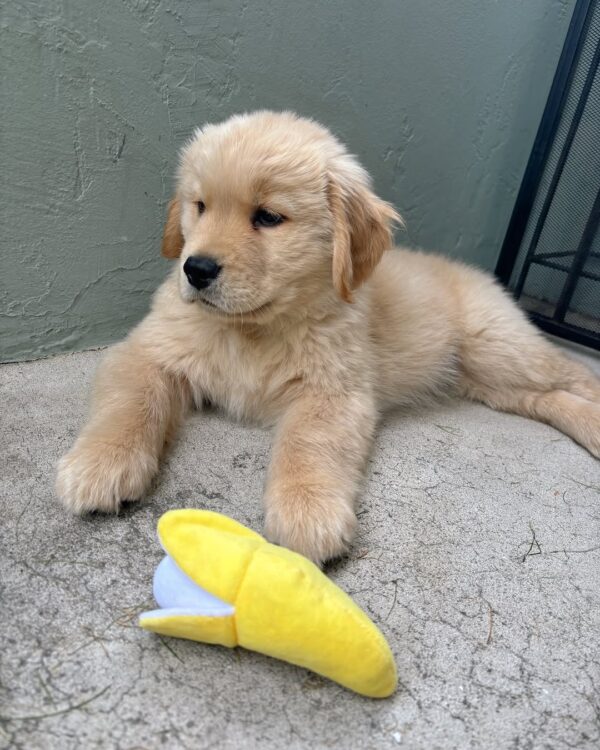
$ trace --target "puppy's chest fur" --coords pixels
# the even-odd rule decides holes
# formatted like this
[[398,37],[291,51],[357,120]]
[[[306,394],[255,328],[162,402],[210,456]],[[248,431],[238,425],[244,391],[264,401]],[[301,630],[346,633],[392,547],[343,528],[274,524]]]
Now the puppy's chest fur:
[[223,409],[236,419],[253,421],[268,425],[274,423],[285,408],[304,391],[309,390],[323,394],[370,389],[365,343],[359,340],[349,320],[334,320],[329,324],[311,325],[307,322],[284,328],[273,327],[267,331],[258,332],[217,325],[212,317],[191,315],[187,311],[176,323],[169,326],[170,336],[152,346],[165,367],[188,380],[197,405],[207,400]]
[[188,378],[194,391],[196,400],[207,398],[238,419],[248,419],[268,423],[274,422],[284,408],[305,390],[311,388],[322,394],[349,390],[353,379],[348,364],[340,363],[332,353],[335,349],[321,332],[306,328],[290,333],[253,338],[235,330],[213,335],[209,344],[197,360],[193,357],[188,370]]
[[208,400],[224,409],[233,417],[243,420],[256,420],[269,422],[275,419],[282,400],[299,378],[300,362],[283,342],[255,340],[236,330],[225,330],[215,331],[207,328],[199,338],[196,351],[191,351],[185,359],[184,373],[192,388],[196,403]]

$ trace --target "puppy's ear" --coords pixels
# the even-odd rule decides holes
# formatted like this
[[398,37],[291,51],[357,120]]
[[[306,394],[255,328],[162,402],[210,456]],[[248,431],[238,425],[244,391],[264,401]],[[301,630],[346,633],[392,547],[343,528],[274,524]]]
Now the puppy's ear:
[[380,199],[368,187],[366,175],[360,170],[361,180],[349,176],[330,175],[328,185],[328,200],[333,219],[333,284],[341,298],[347,302],[352,302],[352,292],[370,276],[385,250],[390,249],[392,242],[392,223],[403,223],[401,218],[391,205]]
[[172,259],[177,258],[180,256],[184,243],[184,239],[181,230],[181,205],[178,198],[175,198],[170,201],[168,208],[167,217],[164,229],[161,249],[161,253],[164,257]]

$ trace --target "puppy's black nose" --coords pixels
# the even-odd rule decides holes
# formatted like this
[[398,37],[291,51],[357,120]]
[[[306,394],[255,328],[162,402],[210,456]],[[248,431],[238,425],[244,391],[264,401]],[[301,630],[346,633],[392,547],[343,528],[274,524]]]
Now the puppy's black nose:
[[183,268],[184,272],[190,284],[198,289],[203,289],[209,286],[218,276],[222,268],[214,259],[207,256],[191,256],[186,259]]

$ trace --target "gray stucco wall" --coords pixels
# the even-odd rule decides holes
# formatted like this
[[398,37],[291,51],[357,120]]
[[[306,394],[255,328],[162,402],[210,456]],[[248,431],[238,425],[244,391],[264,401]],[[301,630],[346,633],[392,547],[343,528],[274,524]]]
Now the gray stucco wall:
[[146,312],[150,295],[168,268],[158,254],[163,211],[171,189],[177,150],[196,125],[241,111],[260,107],[291,108],[321,120],[345,140],[373,174],[379,193],[396,204],[407,220],[408,231],[399,241],[434,249],[493,268],[573,9],[573,0],[403,0],[312,0],[304,2],[190,0],[4,0],[0,14],[1,97],[2,103],[1,139],[0,360],[23,359],[103,344],[119,338]]

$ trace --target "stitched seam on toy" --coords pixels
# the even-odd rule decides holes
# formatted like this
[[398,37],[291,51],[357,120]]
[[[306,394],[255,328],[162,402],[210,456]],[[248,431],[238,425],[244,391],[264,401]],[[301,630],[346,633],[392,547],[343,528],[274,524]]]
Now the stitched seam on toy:
[[237,599],[243,584],[247,576],[249,570],[254,560],[254,556],[257,550],[255,549],[251,558],[248,563],[239,583],[235,594],[233,600],[234,613],[232,618],[232,622],[236,646],[240,645],[239,641],[236,618],[237,610]]

